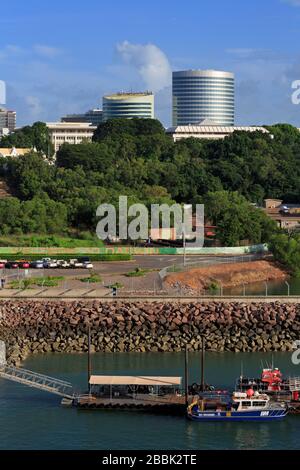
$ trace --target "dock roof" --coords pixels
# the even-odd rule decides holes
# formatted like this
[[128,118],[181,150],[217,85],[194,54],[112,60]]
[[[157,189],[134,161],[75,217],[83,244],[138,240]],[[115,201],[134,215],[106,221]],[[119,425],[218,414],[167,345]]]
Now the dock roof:
[[91,376],[90,381],[90,385],[139,385],[166,386],[174,386],[172,385],[181,386],[182,377],[172,377],[150,376],[110,376],[99,375],[95,376]]

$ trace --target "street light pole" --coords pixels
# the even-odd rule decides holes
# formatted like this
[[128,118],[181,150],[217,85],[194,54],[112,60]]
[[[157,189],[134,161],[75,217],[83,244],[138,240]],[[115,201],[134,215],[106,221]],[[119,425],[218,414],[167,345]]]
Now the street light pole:
[[290,295],[290,285],[286,280],[285,282],[288,288],[288,298]]
[[185,228],[183,231],[183,241],[184,257],[184,268],[186,265],[186,239]]

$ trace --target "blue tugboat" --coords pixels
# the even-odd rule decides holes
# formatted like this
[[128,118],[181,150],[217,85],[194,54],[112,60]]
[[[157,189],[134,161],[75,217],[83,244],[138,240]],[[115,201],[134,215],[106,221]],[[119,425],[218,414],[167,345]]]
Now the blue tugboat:
[[268,421],[281,419],[286,416],[288,410],[286,403],[274,402],[270,402],[270,398],[266,394],[262,394],[258,392],[254,392],[252,388],[245,392],[234,392],[228,403],[212,401],[202,397],[197,397],[189,406],[187,412],[187,417],[192,420],[197,421]]

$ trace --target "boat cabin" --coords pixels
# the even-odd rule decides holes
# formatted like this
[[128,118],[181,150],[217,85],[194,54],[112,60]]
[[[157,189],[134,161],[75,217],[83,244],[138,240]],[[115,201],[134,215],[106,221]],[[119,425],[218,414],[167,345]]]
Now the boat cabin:
[[269,406],[269,401],[270,401],[269,397],[265,394],[261,394],[257,392],[253,392],[253,395],[248,393],[240,392],[234,392],[232,398],[232,409],[237,411],[252,410],[260,410]]

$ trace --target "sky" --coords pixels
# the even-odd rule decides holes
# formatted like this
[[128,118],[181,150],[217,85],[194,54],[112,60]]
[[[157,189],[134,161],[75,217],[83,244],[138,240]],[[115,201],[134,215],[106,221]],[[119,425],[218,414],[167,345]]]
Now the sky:
[[118,91],[134,91],[153,90],[156,95],[156,116],[166,126],[171,125],[171,75],[173,70],[196,69],[214,69],[234,72],[236,76],[236,125],[255,125],[285,122],[300,126],[300,106],[292,103],[292,82],[300,79],[300,0],[153,0],[149,1],[135,0],[84,0],[52,0],[48,3],[37,0],[15,0],[1,4],[0,23],[0,80],[6,81],[7,95],[6,108],[17,110],[17,126],[33,123],[38,120],[53,121],[68,113],[84,112],[92,108],[102,106],[102,95]]

